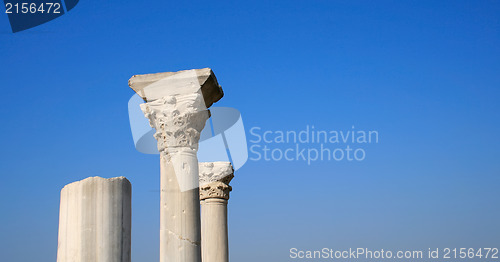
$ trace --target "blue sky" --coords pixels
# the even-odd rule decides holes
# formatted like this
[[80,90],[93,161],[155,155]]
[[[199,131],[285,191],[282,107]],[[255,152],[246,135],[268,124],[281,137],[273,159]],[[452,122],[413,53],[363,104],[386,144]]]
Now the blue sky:
[[499,247],[500,222],[500,164],[500,122],[500,3],[496,1],[250,1],[243,2],[205,1],[81,1],[73,10],[54,21],[16,34],[11,33],[7,15],[0,15],[0,76],[4,100],[0,103],[2,146],[0,152],[0,261],[55,261],[57,246],[59,191],[65,184],[91,176],[126,176],[133,184],[133,226],[132,255],[134,261],[158,261],[159,197],[159,161],[157,156],[141,154],[134,149],[128,121],[127,102],[134,93],[126,84],[131,75],[208,67],[213,69],[225,91],[225,97],[215,105],[237,108],[241,113],[247,133],[253,126],[266,130],[302,130],[308,125],[325,130],[347,130],[353,126],[362,130],[378,130],[380,137],[379,143],[364,146],[367,156],[362,162],[320,161],[308,165],[302,161],[250,161],[235,174],[229,208],[230,257],[234,261],[290,261],[289,248],[307,249],[363,247],[393,249],[423,249],[439,247]]

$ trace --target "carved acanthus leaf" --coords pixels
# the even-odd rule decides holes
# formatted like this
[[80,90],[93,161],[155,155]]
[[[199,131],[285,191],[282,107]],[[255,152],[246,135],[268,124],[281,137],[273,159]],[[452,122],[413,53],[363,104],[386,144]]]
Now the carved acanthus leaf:
[[188,147],[197,151],[201,132],[205,125],[206,121],[209,117],[209,111],[205,109],[201,111],[199,104],[204,103],[201,93],[196,94],[169,96],[158,99],[147,103],[141,104],[142,111],[149,120],[151,127],[155,128],[156,132],[154,136],[158,142],[158,150],[162,153],[167,153],[167,149],[174,149],[178,147]]

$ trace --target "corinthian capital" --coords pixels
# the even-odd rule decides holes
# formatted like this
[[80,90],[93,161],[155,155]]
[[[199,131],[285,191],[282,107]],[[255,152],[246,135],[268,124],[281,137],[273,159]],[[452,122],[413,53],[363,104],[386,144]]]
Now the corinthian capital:
[[223,92],[210,68],[173,72],[139,75],[133,76],[129,81],[129,85],[135,92],[141,96],[146,103],[141,105],[141,109],[149,120],[151,127],[156,129],[155,137],[158,142],[158,150],[163,153],[168,153],[168,150],[176,150],[179,148],[188,148],[193,150],[197,150],[200,133],[204,127],[206,121],[209,117],[209,112],[207,108],[223,97]]
[[200,199],[201,200],[209,198],[218,198],[229,199],[229,192],[233,189],[228,185],[234,176],[234,171],[232,166],[230,162],[206,162],[204,163],[199,163],[199,169]]
[[209,112],[204,106],[200,106],[203,102],[203,98],[201,94],[197,94],[167,96],[141,105],[141,109],[149,120],[150,124],[156,131],[154,136],[158,142],[158,150],[163,153],[168,149],[175,149],[179,147],[187,147],[197,151],[200,134],[205,125],[206,121],[209,117]]

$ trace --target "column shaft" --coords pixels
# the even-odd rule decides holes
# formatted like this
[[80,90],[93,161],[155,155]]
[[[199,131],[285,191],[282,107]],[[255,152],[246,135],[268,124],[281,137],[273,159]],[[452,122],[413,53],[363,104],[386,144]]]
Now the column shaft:
[[108,179],[97,177],[92,177],[65,186],[61,191],[57,262],[131,262],[131,186],[129,181],[124,177]]
[[[161,168],[161,191],[160,232],[160,262],[179,262],[183,261],[190,262],[197,262],[201,261],[200,240],[201,242],[200,227],[199,188],[184,191],[180,190],[178,178],[183,179],[176,175],[174,164],[162,153],[160,162]],[[183,157],[185,163],[197,161],[195,150],[190,154],[188,150]],[[188,165],[195,168],[191,169],[189,173],[198,172],[197,165]]]
[[203,262],[229,262],[228,241],[227,210],[227,200],[219,198],[209,198],[201,201],[202,231],[202,256]]
[[200,195],[202,232],[202,262],[229,262],[227,212],[227,205],[229,197],[229,193],[232,189],[229,183],[234,176],[232,166],[230,162],[205,162],[199,164]]
[[129,86],[147,102],[140,105],[143,112],[149,120],[150,124],[156,131],[154,135],[158,143],[158,150],[160,154],[161,175],[160,246],[160,262],[201,262],[201,233],[200,210],[198,183],[198,162],[196,154],[201,133],[209,116],[208,107],[223,97],[223,92],[210,68],[198,69],[133,76],[129,81]]

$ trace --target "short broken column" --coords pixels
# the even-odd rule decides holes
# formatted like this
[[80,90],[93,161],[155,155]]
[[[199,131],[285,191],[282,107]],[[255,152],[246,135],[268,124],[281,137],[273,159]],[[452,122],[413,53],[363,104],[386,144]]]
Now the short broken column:
[[229,184],[233,177],[233,169],[230,162],[208,162],[199,164],[200,180],[200,193],[201,215],[202,237],[202,262],[229,262],[228,240],[227,207],[229,197],[229,193],[232,189]]
[[58,241],[57,262],[131,262],[131,183],[124,177],[119,177],[107,179],[99,177],[92,177],[66,185],[61,191]]
[[204,127],[209,115],[207,108],[223,96],[222,90],[210,68],[174,72],[140,75],[133,76],[129,81],[129,86],[147,103],[141,104],[141,109],[149,120],[152,127],[156,129],[155,137],[158,142],[158,149],[160,153],[161,193],[160,206],[160,262],[201,262],[201,230],[198,181],[198,167],[197,152],[200,133]]

